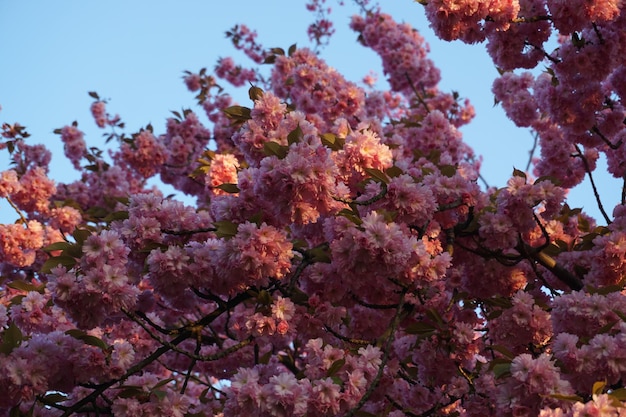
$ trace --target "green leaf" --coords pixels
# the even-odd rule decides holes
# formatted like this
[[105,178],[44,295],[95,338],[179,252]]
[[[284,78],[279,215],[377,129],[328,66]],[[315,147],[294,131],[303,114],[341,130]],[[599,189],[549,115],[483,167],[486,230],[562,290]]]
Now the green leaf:
[[382,182],[386,184],[389,184],[390,180],[388,176],[383,172],[377,169],[368,168],[364,168],[364,171],[368,174],[375,180],[379,182]]
[[62,251],[68,249],[72,244],[68,242],[57,242],[46,246],[41,249],[45,251],[49,252],[61,250]]
[[514,359],[516,355],[507,348],[505,346],[499,345],[494,345],[490,348],[502,354],[506,359],[510,360]]
[[419,322],[415,323],[411,323],[405,328],[405,332],[409,334],[415,334],[422,335],[431,334],[436,331],[436,327],[430,324],[423,322]]
[[97,206],[93,206],[91,207],[85,211],[85,214],[91,217],[98,219],[103,219],[109,214],[109,210],[104,207]]
[[64,394],[60,393],[51,393],[46,395],[41,399],[43,403],[47,405],[56,404],[67,400],[68,396]]
[[566,250],[567,250],[567,247],[564,248],[560,246],[558,242],[551,242],[548,246],[544,248],[541,252],[552,257],[554,257]]
[[45,284],[38,285],[38,286],[24,281],[16,280],[7,284],[7,287],[23,291],[30,292],[37,292],[43,294],[45,290]]
[[509,298],[499,296],[495,296],[484,300],[484,303],[493,306],[505,308],[512,308],[512,304]]
[[251,109],[241,106],[234,105],[223,110],[227,117],[235,121],[240,122],[244,122],[251,119]]
[[262,305],[268,306],[272,304],[272,298],[270,294],[267,290],[261,290],[256,297],[257,302]]
[[327,371],[326,375],[327,377],[331,377],[338,373],[343,367],[345,364],[345,359],[341,359],[334,361]]
[[263,63],[266,64],[271,64],[275,63],[277,57],[275,56],[277,55],[269,55],[264,59]]
[[607,384],[606,381],[596,381],[593,385],[592,390],[592,394],[594,395],[598,395],[602,394]]
[[345,217],[358,226],[359,226],[363,223],[362,219],[358,216],[358,212],[355,213],[354,211],[346,209],[342,209],[338,214],[339,215]]
[[256,213],[248,218],[248,221],[257,225],[258,228],[262,223],[263,217],[262,211],[261,213],[260,211]]
[[505,362],[500,362],[502,363],[497,363],[493,365],[492,370],[494,374],[496,379],[499,379],[508,375],[510,375],[510,371],[511,363],[509,362],[503,363]]
[[318,246],[311,249],[307,252],[310,256],[313,262],[330,263],[331,259],[328,246],[323,244],[322,246]]
[[16,323],[11,323],[4,331],[2,334],[2,344],[0,344],[0,352],[6,355],[10,354],[13,350],[21,344],[23,337],[21,330],[14,324]]
[[66,255],[75,258],[81,258],[83,254],[82,249],[82,244],[73,244],[67,249],[62,252],[62,255]]
[[9,417],[24,417],[24,414],[21,412],[20,407],[21,406],[17,405],[13,407],[12,407],[9,413]]
[[354,413],[354,415],[357,417],[378,417],[374,414],[370,413],[363,410],[359,410]]
[[325,133],[320,136],[322,144],[327,147],[334,151],[338,151],[342,149],[345,143],[345,139],[337,137],[335,134],[329,133]]
[[240,192],[240,190],[237,185],[238,184],[228,183],[223,183],[216,187],[214,187],[224,191],[231,194],[235,194]]
[[527,176],[526,173],[518,169],[514,168],[512,175],[515,177],[520,177],[524,179],[525,180],[527,180]]
[[307,294],[301,290],[296,287],[293,288],[290,298],[295,304],[300,305],[304,305],[307,303],[309,298]]
[[67,270],[69,270],[76,265],[77,261],[74,257],[69,256],[65,255],[61,255],[59,256],[50,258],[45,261],[41,268],[41,273],[50,273],[52,269],[60,265],[66,267]]
[[616,399],[620,401],[626,401],[626,388],[619,388],[610,391],[609,396]]
[[160,401],[162,401],[166,396],[167,398],[167,391],[159,390],[155,390],[150,392],[150,394],[154,395]]
[[588,219],[586,217],[579,214],[578,217],[578,223],[577,228],[581,231],[586,233],[590,232],[590,223]]
[[385,173],[391,178],[393,178],[398,177],[404,173],[402,169],[394,165],[394,166],[391,167],[385,170]]
[[288,147],[279,144],[279,143],[273,141],[265,142],[263,148],[265,155],[270,156],[275,156],[283,160],[286,156],[288,151]]
[[12,298],[11,299],[9,305],[10,303],[10,306],[16,305],[20,305],[22,301],[25,297],[25,295],[21,294],[22,295],[17,295]]
[[146,392],[139,386],[135,386],[125,385],[121,387],[123,389],[117,395],[117,397],[122,398],[128,398],[141,397],[146,395]]
[[263,96],[264,92],[261,88],[255,86],[251,86],[248,92],[250,99],[254,101],[258,100],[259,99]]
[[96,92],[90,91],[92,92],[88,92],[88,95],[96,100],[100,100],[99,96]]
[[288,49],[288,56],[290,56],[291,57],[296,50],[297,48],[296,44],[294,42]]
[[224,238],[230,238],[236,236],[238,227],[235,223],[228,221],[222,221],[218,222],[215,222],[214,225],[217,229],[215,233],[217,237]]
[[87,238],[92,235],[92,232],[88,230],[84,229],[75,229],[72,235],[74,238],[77,244],[82,245]]
[[304,137],[302,129],[301,129],[299,123],[298,126],[292,131],[288,134],[287,139],[289,145],[300,142],[303,138]]
[[534,182],[534,184],[537,184],[543,181],[548,181],[558,186],[561,185],[561,181],[557,178],[552,176],[539,176]]
[[441,327],[443,327],[445,323],[442,317],[438,311],[436,309],[432,308],[428,308],[425,312],[428,317],[435,322]]
[[129,218],[129,214],[128,211],[117,211],[112,213],[111,213],[104,217],[104,221],[108,223],[115,221],[121,220],[125,220]]
[[270,52],[276,55],[279,55],[284,56],[285,54],[285,53],[284,49],[280,48],[272,48],[271,47]]
[[616,310],[612,310],[621,320],[626,322],[626,314],[620,311]]
[[335,384],[341,387],[344,384],[342,379],[338,376],[332,376],[331,379],[333,382]]
[[97,347],[105,351],[109,349],[109,347],[103,340],[96,337],[88,334],[81,330],[77,329],[70,329],[64,333],[78,340],[80,340],[84,343],[91,346]]
[[174,378],[168,378],[159,382],[153,386],[151,390],[155,390],[175,380]]
[[457,174],[456,173],[458,169],[458,167],[454,165],[443,165],[438,168],[443,176],[450,178]]
[[272,356],[272,352],[271,350],[269,351],[259,358],[259,364],[267,365],[269,363],[270,359]]
[[563,401],[572,402],[584,402],[584,400],[582,397],[575,395],[555,394],[550,394],[545,397],[552,398]]

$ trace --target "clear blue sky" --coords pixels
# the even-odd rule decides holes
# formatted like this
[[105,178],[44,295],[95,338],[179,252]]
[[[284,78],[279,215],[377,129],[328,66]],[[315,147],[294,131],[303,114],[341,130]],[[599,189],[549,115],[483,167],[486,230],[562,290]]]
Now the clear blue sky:
[[[306,27],[314,18],[305,8],[305,0],[239,0],[235,2],[204,0],[164,1],[159,0],[95,1],[0,0],[0,122],[19,123],[27,126],[32,143],[44,143],[53,150],[52,177],[65,182],[75,178],[75,171],[63,157],[59,138],[51,131],[77,120],[90,145],[103,146],[102,132],[96,128],[89,113],[90,98],[87,91],[97,91],[101,97],[109,100],[108,111],[120,114],[130,133],[151,122],[157,133],[162,133],[170,111],[191,108],[202,114],[182,82],[183,70],[195,71],[203,67],[212,68],[218,57],[233,55],[243,63],[249,63],[239,54],[234,53],[223,33],[237,23],[244,23],[258,32],[260,42],[267,47],[287,47],[292,44],[307,46]],[[491,185],[503,186],[515,167],[524,169],[532,142],[531,132],[516,127],[507,120],[502,109],[494,106],[491,84],[497,74],[483,46],[443,42],[436,39],[429,28],[421,6],[412,0],[382,0],[384,11],[418,29],[431,45],[431,57],[442,71],[441,90],[458,91],[462,97],[468,97],[476,108],[477,116],[469,126],[463,128],[464,138],[484,158],[482,174]],[[358,81],[372,69],[384,80],[377,55],[356,43],[356,36],[348,27],[349,17],[355,10],[349,0],[340,8],[335,0],[327,0],[331,6],[337,31],[329,46],[322,51],[322,57],[351,80]],[[620,197],[620,182],[598,176],[605,207],[610,211]],[[570,195],[570,207],[582,206],[596,217],[598,212],[587,184]],[[0,170],[8,169],[5,154],[0,156]],[[250,104],[241,94],[241,104]]]

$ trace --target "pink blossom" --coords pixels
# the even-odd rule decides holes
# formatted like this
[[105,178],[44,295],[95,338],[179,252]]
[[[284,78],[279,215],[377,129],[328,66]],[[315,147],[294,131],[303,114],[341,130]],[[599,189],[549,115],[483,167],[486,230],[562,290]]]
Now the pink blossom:
[[84,139],[84,135],[76,126],[73,125],[69,126],[64,126],[61,130],[61,139],[64,144],[64,151],[65,155],[72,163],[76,169],[80,169],[80,161],[86,154],[86,144]]
[[20,190],[21,186],[17,174],[15,170],[5,170],[0,175],[0,197],[7,197],[16,192]]

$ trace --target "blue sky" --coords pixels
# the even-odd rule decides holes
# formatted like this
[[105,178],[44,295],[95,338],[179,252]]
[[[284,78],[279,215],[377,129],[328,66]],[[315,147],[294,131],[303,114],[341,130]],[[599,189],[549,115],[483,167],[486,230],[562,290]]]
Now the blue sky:
[[[90,98],[86,92],[94,91],[109,101],[108,111],[121,116],[130,133],[149,123],[153,124],[156,133],[162,133],[171,110],[190,108],[202,114],[182,82],[183,70],[195,71],[203,67],[212,68],[218,58],[231,55],[245,64],[249,62],[231,48],[223,33],[237,23],[244,23],[258,32],[260,43],[267,47],[287,47],[292,44],[307,46],[306,27],[314,17],[304,9],[305,0],[239,0],[235,2],[188,0],[178,1],[144,0],[96,2],[92,1],[0,0],[0,122],[25,124],[31,135],[31,143],[44,143],[53,151],[52,177],[65,182],[77,177],[75,171],[62,155],[60,139],[51,131],[77,120],[91,146],[103,146],[102,131],[96,128],[89,113]],[[483,46],[442,42],[435,38],[423,14],[422,6],[411,0],[388,0],[380,2],[384,11],[418,29],[431,46],[431,57],[442,72],[441,90],[458,91],[462,97],[468,97],[476,108],[477,116],[471,124],[462,129],[465,139],[484,160],[482,174],[491,185],[504,186],[514,167],[525,169],[533,137],[528,130],[516,128],[505,116],[502,108],[493,106],[491,84],[497,73]],[[322,51],[322,56],[349,79],[357,81],[373,69],[384,82],[379,59],[374,53],[356,43],[356,35],[348,28],[349,16],[356,11],[348,0],[343,8],[334,0],[327,0],[333,11],[336,33],[329,46]],[[570,193],[570,207],[583,207],[595,217],[599,217],[588,183]],[[597,179],[609,215],[621,192],[621,183],[600,175]],[[0,171],[8,168],[6,155],[0,156]],[[241,94],[240,104],[249,105],[245,94]]]

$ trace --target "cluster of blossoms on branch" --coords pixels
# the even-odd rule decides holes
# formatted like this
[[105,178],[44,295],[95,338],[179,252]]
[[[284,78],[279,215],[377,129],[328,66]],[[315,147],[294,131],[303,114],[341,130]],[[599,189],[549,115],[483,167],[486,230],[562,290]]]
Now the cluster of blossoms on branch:
[[[419,32],[359,0],[362,12],[350,22],[361,43],[379,54],[390,91],[377,91],[347,80],[309,48],[262,48],[252,30],[240,24],[226,34],[259,68],[246,69],[229,58],[220,59],[212,76],[205,68],[183,78],[209,120],[207,127],[193,111],[174,112],[159,135],[151,124],[131,135],[119,132],[124,123],[106,113],[105,102],[92,92],[95,124],[112,129],[107,140],[119,145],[107,153],[87,145],[77,122],[57,130],[66,156],[81,175],[74,183],[56,183],[48,177],[49,151],[30,143],[24,126],[3,124],[0,149],[9,152],[13,167],[0,173],[0,194],[17,213],[16,223],[0,225],[0,414],[14,416],[395,416],[626,416],[626,201],[607,214],[599,200],[604,226],[565,202],[567,190],[593,174],[599,154],[606,155],[610,174],[625,179],[626,22],[619,2],[543,0],[475,1],[423,0],[434,32],[446,40],[484,42],[501,73],[492,91],[511,121],[536,131],[542,149],[532,174],[516,170],[503,188],[483,190],[478,183],[480,165],[458,130],[475,115],[470,102],[438,89],[440,75]],[[306,5],[320,20],[308,30],[318,47],[332,32],[323,0]],[[236,105],[218,81],[236,87],[249,84],[250,106]],[[147,181],[156,178],[188,196],[190,205],[165,196]],[[559,48],[551,52],[544,49],[552,31],[559,34]],[[541,62],[549,67],[541,76],[514,70],[533,68]]]

